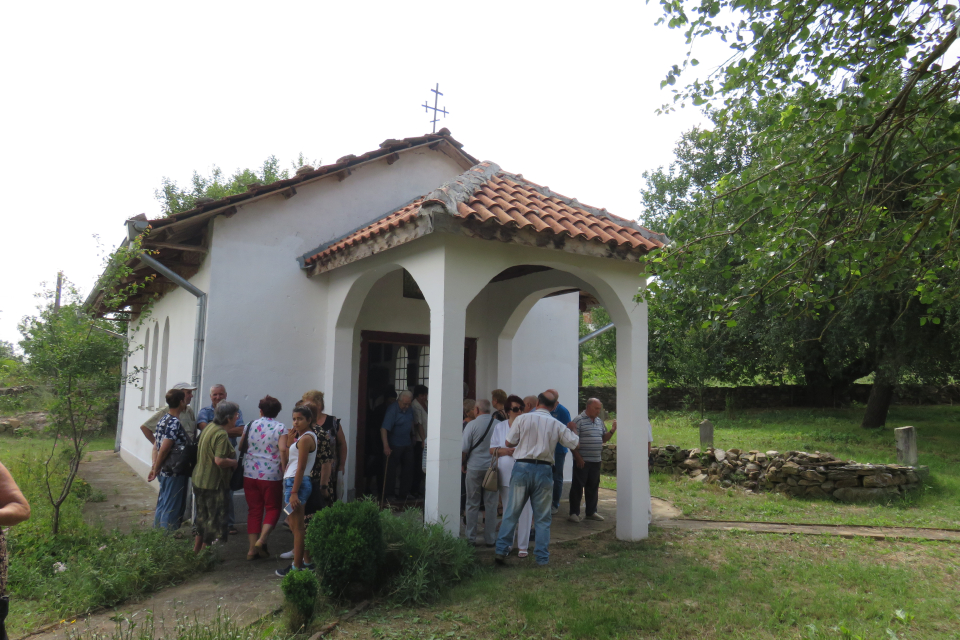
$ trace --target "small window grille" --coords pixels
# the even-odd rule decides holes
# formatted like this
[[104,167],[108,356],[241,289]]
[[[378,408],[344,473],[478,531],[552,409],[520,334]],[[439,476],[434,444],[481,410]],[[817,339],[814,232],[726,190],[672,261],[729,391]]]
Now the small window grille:
[[400,346],[397,351],[395,366],[395,389],[398,393],[408,388],[408,373],[409,359],[407,350],[405,346]]
[[426,386],[429,386],[429,346],[423,346],[420,351],[419,357],[418,378],[418,384]]

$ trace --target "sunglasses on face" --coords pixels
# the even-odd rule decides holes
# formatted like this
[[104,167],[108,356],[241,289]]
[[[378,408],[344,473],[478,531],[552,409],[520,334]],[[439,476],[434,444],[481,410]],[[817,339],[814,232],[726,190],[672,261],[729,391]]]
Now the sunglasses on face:
[[518,406],[513,406],[508,410],[511,412],[522,412],[523,408]]

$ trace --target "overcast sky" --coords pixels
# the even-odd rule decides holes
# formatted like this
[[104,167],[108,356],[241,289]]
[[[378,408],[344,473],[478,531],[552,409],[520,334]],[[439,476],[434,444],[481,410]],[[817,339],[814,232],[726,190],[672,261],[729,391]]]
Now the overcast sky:
[[[658,88],[668,67],[683,60],[683,34],[655,26],[660,3],[430,2],[166,2],[160,3],[6,3],[0,40],[3,90],[0,164],[7,185],[0,212],[0,340],[18,341],[17,322],[37,306],[33,294],[61,270],[87,294],[102,265],[95,234],[110,248],[123,239],[123,220],[139,213],[158,218],[161,209],[153,194],[165,175],[185,184],[194,169],[254,167],[273,153],[287,167],[299,152],[325,163],[373,149],[384,139],[419,135],[431,129],[422,105],[438,81],[449,116],[442,122],[472,155],[587,203],[633,219],[640,214],[641,172],[670,162],[675,139],[701,119],[691,108],[663,117],[653,111],[671,96]],[[717,58],[698,50],[703,71]]]

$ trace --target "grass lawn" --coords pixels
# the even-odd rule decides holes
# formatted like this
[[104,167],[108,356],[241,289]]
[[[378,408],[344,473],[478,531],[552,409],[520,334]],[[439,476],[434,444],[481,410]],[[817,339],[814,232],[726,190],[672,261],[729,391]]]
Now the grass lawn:
[[[900,638],[960,638],[960,546],[943,543],[878,542],[874,540],[716,532],[667,532],[655,529],[651,538],[638,544],[617,541],[612,532],[552,547],[549,567],[543,568],[511,556],[508,568],[490,568],[468,583],[455,588],[439,602],[428,607],[374,608],[341,626],[342,636],[353,638],[437,639],[442,638],[659,638],[697,638],[889,638],[889,628]],[[841,636],[841,626],[857,635]],[[317,626],[336,616],[331,611]],[[898,608],[906,622],[896,618]]]
[[[47,436],[16,436],[3,433],[0,437],[0,462],[26,454],[31,456],[48,454],[53,444],[53,439]],[[96,451],[113,450],[115,443],[115,434],[109,433],[94,437],[85,448],[86,451]]]
[[[932,474],[923,494],[882,505],[852,505],[826,500],[799,499],[766,492],[751,496],[739,490],[730,490],[658,474],[651,475],[652,494],[671,502],[687,517],[729,520],[948,528],[960,527],[960,407],[944,406],[920,407],[895,406],[891,409],[887,428],[874,432],[858,428],[863,409],[798,409],[739,411],[732,417],[722,413],[706,415],[715,426],[714,440],[716,447],[782,451],[797,450],[828,452],[841,458],[873,463],[896,463],[893,428],[908,425],[916,426],[920,464],[929,465]],[[699,446],[699,413],[653,412],[651,418],[655,446],[673,444],[687,448]],[[616,477],[604,476],[602,486],[616,489]]]

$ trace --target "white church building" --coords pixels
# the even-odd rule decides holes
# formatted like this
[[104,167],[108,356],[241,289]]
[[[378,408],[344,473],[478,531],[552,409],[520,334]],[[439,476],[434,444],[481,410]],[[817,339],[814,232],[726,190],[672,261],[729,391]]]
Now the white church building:
[[[316,388],[326,393],[326,413],[340,417],[348,445],[344,500],[366,493],[365,452],[367,434],[381,425],[367,423],[371,405],[387,386],[401,390],[423,382],[430,388],[425,519],[458,525],[462,402],[465,397],[488,398],[495,387],[523,396],[558,388],[561,402],[576,414],[578,375],[578,315],[584,301],[603,304],[617,327],[618,471],[617,536],[634,541],[647,537],[650,497],[647,464],[647,308],[635,298],[645,283],[639,257],[663,245],[665,238],[630,221],[580,203],[468,154],[445,128],[435,134],[384,142],[376,150],[319,168],[303,167],[293,177],[217,200],[201,200],[189,211],[150,221],[141,215],[127,222],[133,235],[150,225],[143,246],[156,252],[133,265],[138,276],[156,274],[156,279],[123,309],[143,322],[130,322],[131,355],[126,367],[144,370],[123,389],[118,439],[121,458],[140,474],[147,475],[152,450],[138,427],[163,403],[165,391],[177,381],[194,379],[198,407],[209,403],[207,388],[223,383],[248,420],[258,416],[258,400],[269,393],[283,402],[282,420],[305,391]],[[95,291],[90,300],[104,313],[103,294]]]

